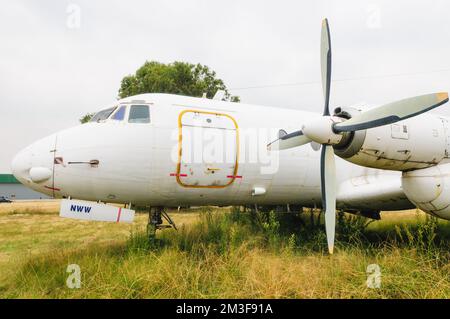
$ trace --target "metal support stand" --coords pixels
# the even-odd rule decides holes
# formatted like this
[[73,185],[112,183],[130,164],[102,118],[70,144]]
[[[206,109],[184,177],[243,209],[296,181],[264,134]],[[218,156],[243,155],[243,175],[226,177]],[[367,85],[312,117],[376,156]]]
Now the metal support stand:
[[[147,233],[150,240],[154,240],[156,235],[156,231],[160,229],[171,228],[177,229],[176,225],[164,209],[164,207],[156,206],[158,207],[150,207],[149,214],[149,216],[147,228]],[[168,223],[169,224],[163,224],[163,217]]]
[[149,240],[154,240],[156,235],[156,230],[158,229],[158,225],[163,223],[162,222],[161,213],[163,209],[162,207],[150,207],[147,228],[147,233]]

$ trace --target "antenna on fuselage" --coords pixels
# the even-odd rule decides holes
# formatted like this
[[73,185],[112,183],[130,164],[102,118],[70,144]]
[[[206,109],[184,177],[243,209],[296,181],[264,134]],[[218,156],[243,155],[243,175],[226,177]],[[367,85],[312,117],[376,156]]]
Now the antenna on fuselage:
[[217,91],[214,96],[213,99],[213,100],[217,100],[221,101],[224,100],[225,95],[225,91],[223,90],[217,90]]

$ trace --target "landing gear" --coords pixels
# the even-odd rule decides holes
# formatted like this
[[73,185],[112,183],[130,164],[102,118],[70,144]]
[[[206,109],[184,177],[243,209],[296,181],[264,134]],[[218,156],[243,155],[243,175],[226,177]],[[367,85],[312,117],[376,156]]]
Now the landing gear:
[[[154,240],[156,235],[156,231],[160,229],[173,228],[177,230],[176,225],[164,209],[164,207],[156,206],[158,207],[150,207],[149,213],[149,217],[147,227],[147,233],[150,240]],[[163,217],[168,223],[169,224],[163,224]]]

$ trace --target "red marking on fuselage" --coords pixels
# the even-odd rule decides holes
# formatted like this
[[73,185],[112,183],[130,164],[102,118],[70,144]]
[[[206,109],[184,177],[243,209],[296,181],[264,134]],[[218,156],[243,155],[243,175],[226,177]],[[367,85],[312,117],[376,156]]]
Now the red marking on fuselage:
[[176,176],[183,177],[187,177],[187,174],[181,174],[171,173],[170,176]]
[[45,185],[44,187],[51,190],[56,191],[60,191],[60,189],[58,188],[52,187]]
[[243,177],[239,175],[233,176],[235,175],[227,175],[227,178],[241,178]]
[[120,220],[122,208],[119,208],[117,219],[117,222],[121,221]]

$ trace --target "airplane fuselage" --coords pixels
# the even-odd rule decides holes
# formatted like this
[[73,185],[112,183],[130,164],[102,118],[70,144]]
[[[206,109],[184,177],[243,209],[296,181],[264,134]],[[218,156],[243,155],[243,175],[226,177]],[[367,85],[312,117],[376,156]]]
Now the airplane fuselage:
[[[269,152],[265,146],[283,131],[289,132],[299,128],[304,122],[320,115],[315,113],[283,108],[266,107],[164,94],[147,94],[118,101],[117,106],[126,106],[123,120],[108,119],[81,125],[56,133],[28,147],[17,156],[13,164],[14,173],[22,183],[38,191],[57,198],[69,197],[88,200],[162,206],[263,204],[267,205],[294,204],[320,207],[321,201],[319,160],[321,147],[312,143],[289,150]],[[381,170],[359,166],[337,158],[338,206],[349,208],[395,210],[414,207],[401,190],[401,172]],[[130,107],[134,105],[149,106],[149,123],[128,122]],[[28,176],[30,168],[48,168],[52,175],[47,179],[34,181]],[[371,187],[379,192],[358,196],[359,192],[366,192]]]

